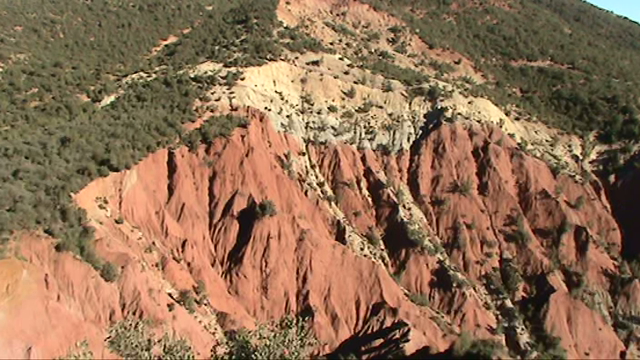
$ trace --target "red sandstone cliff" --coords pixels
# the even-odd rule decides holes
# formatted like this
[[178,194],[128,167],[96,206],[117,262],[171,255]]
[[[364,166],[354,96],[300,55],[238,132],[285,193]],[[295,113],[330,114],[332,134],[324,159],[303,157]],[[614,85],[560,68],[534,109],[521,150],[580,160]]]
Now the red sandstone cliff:
[[[190,339],[200,357],[208,355],[221,330],[246,327],[290,313],[312,314],[314,332],[322,344],[318,353],[331,351],[355,334],[371,333],[400,320],[409,324],[408,354],[428,346],[432,352],[445,351],[462,330],[477,338],[506,339],[496,328],[509,322],[508,309],[512,302],[487,291],[486,276],[496,274],[506,258],[514,262],[525,280],[514,300],[535,295],[547,330],[560,337],[570,357],[614,358],[625,348],[599,310],[598,300],[607,313],[608,272],[616,272],[616,262],[606,253],[620,251],[620,233],[597,183],[581,184],[565,176],[554,177],[544,163],[522,152],[496,128],[465,124],[447,124],[415,143],[410,152],[391,155],[340,145],[302,147],[294,138],[274,131],[266,117],[250,110],[251,125],[192,153],[185,148],[158,151],[131,169],[94,181],[75,197],[79,205],[86,209],[96,230],[98,253],[122,269],[116,283],[105,283],[89,266],[67,254],[55,253],[49,241],[26,234],[20,250],[27,261],[0,260],[4,290],[0,304],[0,333],[2,357],[48,357],[62,355],[74,343],[86,338],[98,356],[110,356],[103,343],[108,325],[130,314],[147,318]],[[198,279],[205,282],[209,300],[192,315],[179,306],[170,310],[179,289],[191,289]],[[572,269],[584,274],[582,293],[594,296],[571,295],[566,273]],[[256,220],[251,208],[266,198],[275,204],[277,215]],[[406,223],[417,224],[427,240],[421,248],[412,241]],[[544,279],[550,294],[544,298],[532,279]],[[526,348],[527,330],[520,329],[509,341],[521,341]],[[422,294],[429,306],[412,304],[410,294]],[[379,235],[381,242],[373,245],[363,240],[371,231]],[[572,205],[579,196],[587,199],[580,209]],[[313,187],[309,180],[322,178]],[[122,225],[113,221],[122,215]],[[572,225],[560,232],[563,223]]]

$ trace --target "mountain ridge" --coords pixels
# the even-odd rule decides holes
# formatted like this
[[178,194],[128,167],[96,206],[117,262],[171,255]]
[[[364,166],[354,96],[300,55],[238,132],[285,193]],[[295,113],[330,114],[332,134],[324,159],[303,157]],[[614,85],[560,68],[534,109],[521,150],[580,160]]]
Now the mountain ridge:
[[[620,166],[634,150],[634,105],[621,96],[612,109],[627,117],[615,132],[603,125],[582,124],[600,133],[572,135],[537,121],[523,89],[510,93],[511,104],[500,103],[500,75],[465,48],[441,49],[426,40],[426,26],[415,19],[479,10],[475,16],[452,18],[466,24],[484,10],[502,20],[506,13],[538,6],[557,7],[546,1],[474,2],[474,7],[462,7],[460,2],[417,2],[412,10],[399,6],[382,13],[383,1],[265,1],[258,9],[249,2],[151,5],[141,1],[135,14],[163,14],[179,6],[184,16],[134,53],[98,65],[84,59],[55,63],[66,56],[64,40],[38,43],[45,48],[58,49],[51,57],[5,55],[17,47],[3,47],[5,96],[0,104],[8,114],[3,123],[3,196],[0,200],[0,230],[8,233],[1,247],[7,259],[0,260],[0,281],[6,282],[0,307],[0,333],[20,333],[1,347],[6,357],[74,357],[78,347],[102,357],[207,357],[286,356],[375,357],[390,355],[499,358],[623,358],[636,356],[639,327],[635,323],[639,273],[628,223],[616,211],[632,208],[615,198],[629,190]],[[575,87],[571,72],[595,71],[581,62],[554,62],[533,56],[526,60],[504,57],[504,67],[562,74]],[[124,8],[115,1],[103,9],[101,4],[68,4],[55,11],[114,11],[102,24],[110,24]],[[43,18],[61,32],[73,17],[53,16],[44,7]],[[18,43],[29,27],[8,23],[2,30]],[[34,65],[50,70],[59,83],[39,82]],[[84,71],[104,77],[93,86],[81,83],[76,76]],[[137,341],[156,346],[147,353],[129,353]],[[65,334],[54,341],[41,335],[48,328]],[[443,43],[451,39],[446,31],[429,35]],[[123,14],[121,27],[136,29],[131,20]],[[610,146],[603,134],[625,139]],[[287,315],[301,315],[302,323],[287,321]],[[147,341],[144,325],[159,339]],[[286,349],[278,339],[300,345]],[[601,102],[599,92],[584,101]],[[33,135],[19,135],[39,123]],[[257,345],[254,353],[233,353]],[[213,40],[206,33],[223,34]]]

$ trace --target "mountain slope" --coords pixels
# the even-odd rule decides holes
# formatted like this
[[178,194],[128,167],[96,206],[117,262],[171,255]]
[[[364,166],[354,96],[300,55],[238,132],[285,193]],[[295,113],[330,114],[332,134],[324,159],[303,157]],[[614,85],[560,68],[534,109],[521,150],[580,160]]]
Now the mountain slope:
[[[619,191],[593,174],[601,162],[621,144],[606,145],[609,122],[576,116],[576,111],[593,114],[588,105],[629,116],[630,131],[635,132],[629,83],[613,82],[619,97],[580,93],[582,105],[559,105],[556,91],[589,91],[613,75],[624,77],[634,63],[602,69],[602,54],[589,51],[582,57],[565,48],[557,59],[541,41],[545,36],[560,49],[567,39],[529,25],[566,26],[579,43],[635,31],[634,25],[576,2],[498,1],[419,2],[409,6],[347,1],[221,2],[178,4],[71,3],[52,8],[27,0],[2,30],[10,45],[3,47],[3,110],[0,228],[4,234],[0,269],[0,335],[0,356],[32,358],[63,356],[83,347],[98,357],[131,356],[135,344],[155,344],[162,357],[207,357],[244,348],[241,341],[257,336],[262,353],[325,355],[329,357],[386,357],[635,358],[640,329],[636,324],[640,269],[623,250],[633,255],[633,223],[619,212],[634,208],[618,198],[634,185],[633,178],[619,177]],[[570,16],[583,13],[613,26],[588,38],[585,26]],[[44,34],[23,25],[20,9],[30,10],[50,31]],[[603,130],[598,136],[574,136],[548,126],[570,118],[564,129]],[[622,58],[634,53],[634,44],[611,43],[611,53]],[[524,90],[533,72],[541,92],[539,105]],[[286,318],[295,314],[317,339],[315,343]],[[293,327],[268,336],[263,325],[271,321]],[[126,29],[120,45],[107,35],[113,28]],[[528,121],[542,110],[552,115],[544,124]],[[144,339],[142,323],[160,340],[151,343]],[[451,43],[448,49],[434,48],[431,38]],[[139,25],[154,29],[136,42]],[[70,56],[81,48],[93,49],[86,58]],[[62,335],[54,339],[44,335],[53,329]],[[91,32],[93,22],[109,30]],[[478,39],[480,28],[494,34]]]
[[446,47],[462,53],[474,61],[475,65],[493,79],[482,91],[497,100],[501,105],[516,104],[542,121],[572,132],[601,131],[601,140],[612,143],[622,140],[636,141],[638,137],[638,64],[636,60],[640,54],[640,26],[626,19],[620,18],[581,1],[566,0],[556,1],[534,0],[500,1],[449,1],[389,2],[374,0],[367,2],[381,9],[388,10],[402,18],[432,47]]

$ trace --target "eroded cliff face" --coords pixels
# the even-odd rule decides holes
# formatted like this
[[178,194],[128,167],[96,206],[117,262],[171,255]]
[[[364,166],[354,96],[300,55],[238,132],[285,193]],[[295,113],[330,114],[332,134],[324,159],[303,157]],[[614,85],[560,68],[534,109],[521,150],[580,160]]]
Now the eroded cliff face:
[[[0,355],[7,357],[48,357],[64,355],[74,343],[86,339],[98,357],[112,356],[104,346],[107,326],[129,315],[148,318],[160,328],[190,339],[199,357],[208,357],[212,347],[222,339],[224,330],[254,327],[257,323],[291,314],[308,315],[320,344],[316,352],[322,354],[341,349],[361,354],[357,340],[366,334],[383,333],[398,324],[407,324],[408,342],[400,343],[406,354],[445,351],[461,333],[497,340],[517,353],[534,355],[541,330],[559,337],[570,358],[618,358],[625,347],[612,327],[616,305],[633,314],[634,292],[623,296],[626,306],[614,303],[610,295],[611,274],[618,274],[617,256],[621,247],[620,233],[598,182],[580,183],[565,175],[554,176],[545,163],[525,153],[495,125],[470,122],[446,123],[419,136],[408,151],[391,154],[344,144],[304,145],[292,136],[276,131],[265,114],[253,109],[243,109],[251,124],[226,139],[219,139],[190,153],[186,147],[160,150],[129,170],[94,181],[74,198],[86,210],[96,231],[98,254],[118,266],[121,274],[114,283],[106,283],[91,267],[70,255],[54,252],[50,239],[27,233],[17,250],[26,261],[0,260],[3,284],[0,302]],[[206,298],[192,315],[176,303],[179,290],[193,289],[198,280],[206,284]],[[274,203],[276,215],[257,217],[256,205],[266,200]],[[539,323],[530,320],[531,312],[542,314]]]

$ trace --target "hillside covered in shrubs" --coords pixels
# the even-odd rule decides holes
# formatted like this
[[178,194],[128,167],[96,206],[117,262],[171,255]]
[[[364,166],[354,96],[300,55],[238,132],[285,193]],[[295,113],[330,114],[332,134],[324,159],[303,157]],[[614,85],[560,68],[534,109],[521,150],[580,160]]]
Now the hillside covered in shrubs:
[[503,106],[514,104],[547,124],[575,133],[598,131],[602,142],[636,141],[640,135],[640,107],[638,100],[640,93],[640,26],[632,21],[601,10],[583,1],[567,0],[514,0],[510,1],[430,0],[408,1],[364,0],[378,9],[390,12],[402,18],[432,48],[448,48],[459,52],[473,60],[478,69],[484,72],[490,80],[475,90],[480,94],[488,96]]

